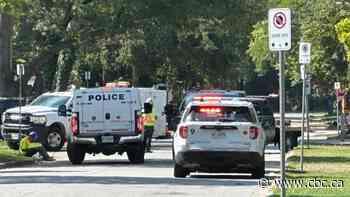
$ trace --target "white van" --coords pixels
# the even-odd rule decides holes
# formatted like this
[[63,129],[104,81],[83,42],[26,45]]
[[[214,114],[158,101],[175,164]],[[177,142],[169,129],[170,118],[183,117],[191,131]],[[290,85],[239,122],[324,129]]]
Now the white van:
[[[94,154],[97,153],[102,153],[106,155],[111,155],[117,153],[122,154],[126,152],[131,163],[144,163],[144,157],[143,135],[141,125],[137,123],[141,122],[141,116],[142,104],[140,99],[139,90],[134,88],[104,88],[98,88],[82,89],[74,91],[73,98],[73,106],[71,120],[71,131],[67,137],[68,144],[67,149],[67,153],[70,161],[74,164],[82,164],[86,153]],[[63,116],[67,114],[64,106],[59,107],[59,114]]]
[[160,90],[152,88],[136,88],[140,90],[140,94],[141,102],[143,103],[149,98],[151,98],[153,103],[153,112],[157,118],[156,121],[154,129],[153,137],[156,138],[164,137],[168,137],[167,126],[167,124],[165,112],[165,107],[167,103],[167,94],[166,90]]

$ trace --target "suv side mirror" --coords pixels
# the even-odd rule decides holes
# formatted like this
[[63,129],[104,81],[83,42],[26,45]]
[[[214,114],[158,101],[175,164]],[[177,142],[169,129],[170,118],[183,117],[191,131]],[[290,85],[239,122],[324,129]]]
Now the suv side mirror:
[[58,109],[58,116],[67,116],[67,109],[65,105],[60,105]]

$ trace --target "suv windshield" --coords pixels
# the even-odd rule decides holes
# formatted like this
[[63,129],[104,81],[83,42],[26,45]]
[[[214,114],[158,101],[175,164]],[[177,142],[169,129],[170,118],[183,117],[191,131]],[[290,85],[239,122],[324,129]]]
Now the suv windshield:
[[43,106],[57,108],[61,105],[63,105],[67,103],[67,101],[71,98],[68,96],[53,96],[43,95],[45,96],[40,96],[31,103],[30,105],[35,106]]
[[184,119],[185,121],[204,122],[256,122],[256,119],[252,111],[247,107],[227,107],[217,106],[219,107],[213,106],[193,106],[185,116]]

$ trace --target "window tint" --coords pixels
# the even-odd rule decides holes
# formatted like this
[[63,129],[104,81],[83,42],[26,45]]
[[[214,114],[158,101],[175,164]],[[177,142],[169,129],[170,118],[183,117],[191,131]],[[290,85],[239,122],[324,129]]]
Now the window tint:
[[212,106],[194,106],[185,114],[184,119],[185,121],[204,122],[256,122],[256,119],[254,113],[247,107],[232,107]]

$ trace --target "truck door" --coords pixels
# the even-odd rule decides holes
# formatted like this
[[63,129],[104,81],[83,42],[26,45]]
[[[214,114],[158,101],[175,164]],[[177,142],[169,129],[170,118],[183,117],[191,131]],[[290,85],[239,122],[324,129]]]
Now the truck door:
[[106,134],[107,133],[122,135],[129,135],[134,133],[134,114],[133,107],[135,98],[133,98],[132,93],[130,89],[114,88],[112,90],[104,93],[105,96],[103,117],[105,124],[104,126]]
[[103,99],[103,92],[98,89],[94,89],[86,91],[82,90],[80,93],[75,96],[77,98],[73,99],[77,102],[77,105],[79,109],[79,121],[80,133],[94,134],[95,133],[102,133],[104,130],[103,107],[104,104]]

